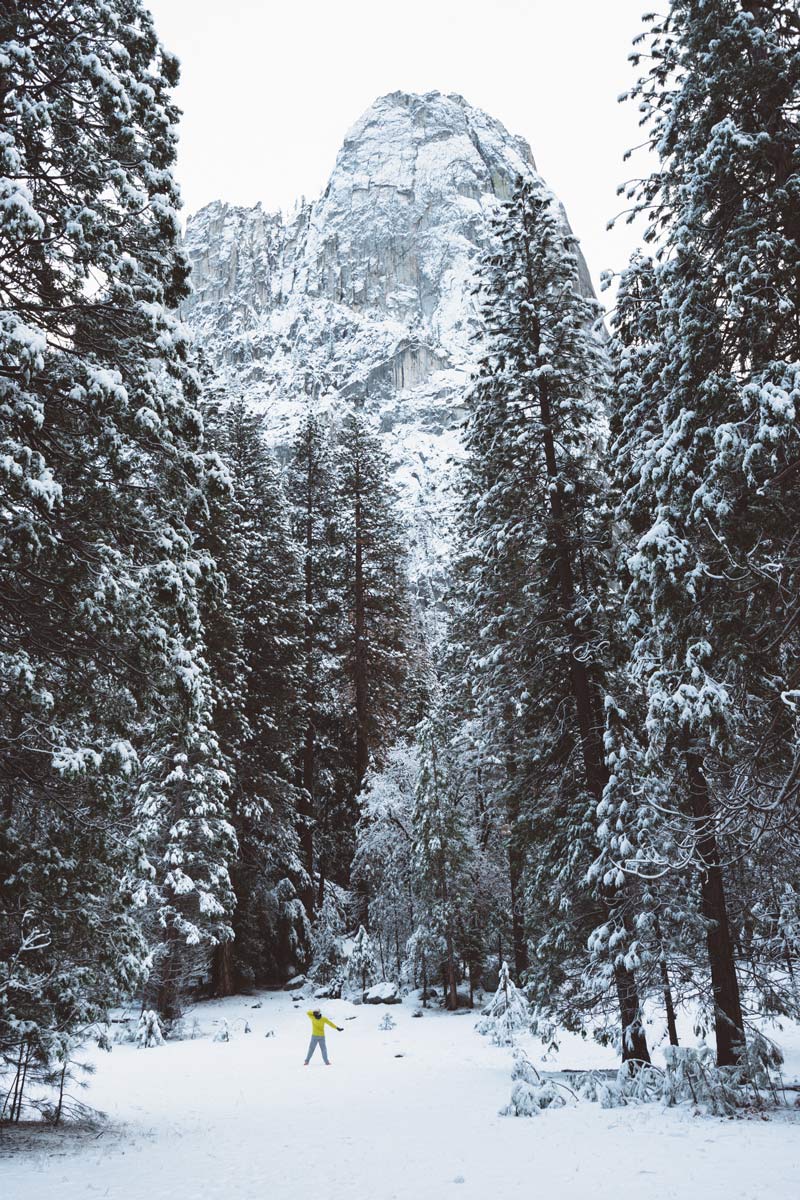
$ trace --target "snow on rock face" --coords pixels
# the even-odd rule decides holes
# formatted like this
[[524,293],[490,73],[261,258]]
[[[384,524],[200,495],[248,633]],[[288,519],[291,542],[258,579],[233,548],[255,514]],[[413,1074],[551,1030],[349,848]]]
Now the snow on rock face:
[[[463,395],[475,353],[474,336],[479,328],[472,291],[477,255],[487,243],[488,213],[511,193],[516,177],[537,171],[529,145],[457,95],[395,93],[379,98],[348,132],[323,196],[288,217],[214,202],[189,219],[185,242],[192,265],[193,295],[184,306],[184,317],[205,344],[228,394],[244,395],[253,408],[265,412],[273,445],[285,448],[306,403],[339,415],[350,406],[363,407],[384,435],[409,526],[412,574],[423,597],[436,592],[448,550],[448,517],[453,501],[453,462],[461,452],[460,426],[464,418]],[[582,267],[582,284],[591,291],[588,272]]]

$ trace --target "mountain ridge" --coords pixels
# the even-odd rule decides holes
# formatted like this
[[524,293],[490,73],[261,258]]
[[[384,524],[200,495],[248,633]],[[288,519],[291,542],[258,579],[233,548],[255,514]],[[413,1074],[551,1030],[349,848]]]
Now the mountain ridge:
[[[394,92],[376,99],[346,133],[328,182],[318,199],[300,205],[289,215],[214,201],[189,218],[184,242],[192,265],[193,293],[181,311],[208,351],[226,395],[243,395],[249,406],[263,413],[269,441],[282,454],[306,405],[335,414],[351,405],[363,409],[384,437],[409,529],[412,576],[422,594],[436,593],[447,559],[455,461],[460,456],[463,395],[475,358],[480,327],[473,291],[478,256],[488,246],[490,214],[509,196],[519,175],[539,176],[529,143],[457,94]],[[588,270],[580,259],[581,285],[592,292]]]

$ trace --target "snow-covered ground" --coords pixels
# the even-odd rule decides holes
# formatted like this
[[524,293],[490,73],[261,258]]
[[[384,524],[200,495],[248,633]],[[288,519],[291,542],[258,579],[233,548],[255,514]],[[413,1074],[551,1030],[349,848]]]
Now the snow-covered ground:
[[[323,1010],[346,1029],[342,1035],[329,1030],[330,1069],[316,1056],[308,1068],[302,1066],[308,1039],[307,1000],[296,1001],[286,992],[198,1005],[193,1014],[200,1024],[200,1037],[145,1050],[122,1044],[100,1056],[88,1099],[109,1114],[111,1127],[79,1137],[39,1132],[21,1153],[18,1135],[0,1135],[0,1196],[5,1200],[75,1200],[94,1196],[122,1200],[441,1200],[452,1194],[455,1200],[545,1200],[638,1200],[646,1194],[669,1200],[794,1200],[800,1193],[800,1114],[725,1120],[652,1106],[605,1110],[589,1102],[522,1120],[497,1115],[510,1095],[510,1053],[474,1033],[474,1014],[449,1015],[428,1010],[421,1020],[412,1017],[413,1005],[357,1007],[345,1001],[324,1001]],[[557,1066],[614,1066],[612,1052],[567,1038]],[[231,1030],[230,1042],[212,1040],[225,1019]],[[787,1068],[795,1076],[800,1066],[800,1041]],[[378,1029],[387,1011],[397,1025],[389,1033]],[[542,1050],[531,1044],[527,1048],[537,1063]]]

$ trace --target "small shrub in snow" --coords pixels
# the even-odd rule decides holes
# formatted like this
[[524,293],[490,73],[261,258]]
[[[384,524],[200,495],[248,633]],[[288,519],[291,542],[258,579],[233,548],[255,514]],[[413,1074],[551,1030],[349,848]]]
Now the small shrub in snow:
[[382,1031],[389,1031],[396,1028],[396,1023],[393,1019],[390,1013],[387,1012],[380,1023],[378,1028]]
[[134,1026],[126,1020],[124,1023],[120,1023],[113,1033],[112,1038],[114,1044],[133,1044],[137,1042],[138,1034],[138,1024]]
[[512,1073],[513,1086],[510,1103],[501,1110],[499,1115],[533,1117],[546,1108],[566,1106],[566,1100],[563,1094],[563,1088],[552,1080],[542,1078],[522,1051],[516,1050],[514,1056],[514,1066]]
[[487,1006],[482,1010],[481,1017],[476,1026],[477,1031],[483,1035],[490,1035],[493,1042],[498,1045],[513,1046],[516,1035],[530,1028],[531,1015],[529,1005],[524,995],[515,985],[511,979],[507,963],[503,962],[500,972],[499,984],[494,996]]
[[223,1019],[221,1022],[220,1027],[215,1034],[213,1040],[216,1042],[228,1042],[231,1040],[230,1033],[230,1029],[227,1020]]
[[154,1009],[143,1011],[139,1020],[136,1036],[136,1044],[141,1048],[148,1048],[154,1046],[160,1046],[164,1044],[164,1040],[162,1028],[158,1015]]

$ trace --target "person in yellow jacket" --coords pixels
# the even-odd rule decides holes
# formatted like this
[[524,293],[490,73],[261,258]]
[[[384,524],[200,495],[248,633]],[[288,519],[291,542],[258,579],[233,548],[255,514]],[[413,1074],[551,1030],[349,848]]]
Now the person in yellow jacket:
[[325,1025],[329,1026],[340,1032],[344,1030],[322,1015],[319,1008],[306,1012],[312,1024],[312,1034],[304,1066],[308,1066],[310,1060],[319,1045],[325,1066],[331,1065],[328,1059],[325,1036]]

